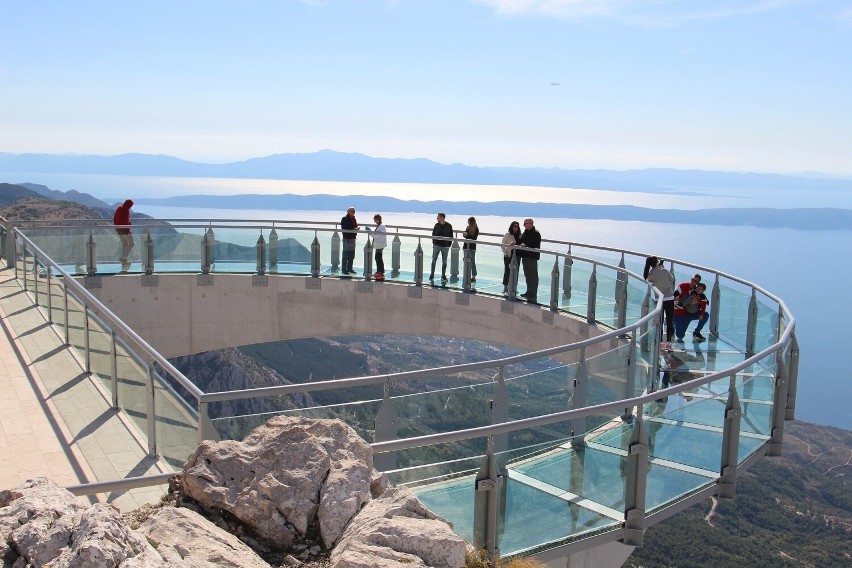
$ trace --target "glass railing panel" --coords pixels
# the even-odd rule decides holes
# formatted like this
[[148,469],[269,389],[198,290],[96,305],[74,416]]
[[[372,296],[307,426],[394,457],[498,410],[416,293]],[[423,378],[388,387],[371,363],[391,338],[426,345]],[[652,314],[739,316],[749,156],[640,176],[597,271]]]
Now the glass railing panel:
[[720,294],[719,305],[710,305],[708,310],[718,310],[718,329],[720,337],[734,345],[739,349],[744,349],[746,345],[746,336],[748,317],[748,309],[750,298],[750,291],[746,293],[724,285],[719,285]]
[[597,284],[596,288],[595,311],[595,318],[598,322],[612,327],[616,326],[618,312],[615,299],[616,293],[617,272],[613,269],[598,264],[596,272],[596,280]]
[[526,362],[522,365],[510,365],[504,369],[505,384],[509,403],[508,408],[509,420],[515,420],[559,412],[571,409],[571,398],[573,394],[573,384],[578,364],[565,365],[550,358]]
[[[81,227],[28,228],[22,231],[30,240],[55,262],[73,274],[75,272],[74,267],[78,266],[85,267],[87,255],[87,242],[90,229]],[[105,231],[101,228],[96,228],[92,231]]]
[[[278,235],[277,246],[277,254],[278,262],[276,272],[281,273],[310,274],[311,270],[311,247],[315,237],[323,234],[308,230],[296,230],[290,229],[286,230],[276,229]],[[267,242],[267,266],[269,266],[271,247],[272,243],[269,239],[269,231],[264,231],[264,238]],[[321,259],[323,244],[322,239],[318,238],[320,243]],[[321,266],[321,271],[330,265]]]
[[116,359],[118,399],[119,405],[131,420],[143,438],[147,440],[147,420],[148,416],[147,389],[148,372],[147,367],[136,360],[122,344],[118,342]]
[[89,320],[89,354],[90,370],[93,375],[98,378],[105,389],[110,392],[112,381],[112,340],[110,332],[105,326],[97,317],[90,315]]
[[501,554],[508,555],[536,547],[550,544],[554,545],[566,540],[621,525],[620,521],[608,517],[570,501],[570,496],[565,494],[552,494],[549,487],[542,487],[538,484],[527,484],[525,478],[515,479],[510,474],[503,497],[505,504],[505,512],[503,518],[503,530],[498,533],[498,542]]
[[630,342],[618,339],[605,343],[605,345],[617,345],[600,354],[587,359],[589,377],[588,388],[588,406],[601,404],[629,398],[627,377],[628,373],[629,359],[631,351]]
[[[430,464],[414,468],[397,470],[387,473],[389,480],[396,485],[405,485],[414,491],[420,501],[430,510],[452,523],[454,532],[468,542],[474,542],[475,481],[476,473],[482,469],[485,462],[484,455],[475,455],[463,460]],[[436,453],[443,453],[439,449]]]
[[780,330],[778,305],[765,299],[761,299],[758,295],[757,308],[757,318],[755,334],[755,341],[754,352],[757,353],[769,347],[775,343],[780,336],[779,331]]
[[51,314],[53,323],[57,326],[57,330],[61,337],[64,337],[64,330],[66,326],[64,304],[64,282],[62,278],[56,278],[54,274],[51,280],[50,288],[51,300]]
[[179,226],[175,227],[157,225],[148,227],[143,230],[136,231],[142,234],[137,235],[139,250],[134,249],[132,258],[143,258],[144,256],[142,252],[146,246],[147,237],[149,234],[153,245],[154,272],[183,271],[200,272],[202,254],[201,249],[201,242],[205,229]]
[[570,269],[570,297],[566,297],[565,288],[565,274],[564,259],[562,268],[563,272],[561,295],[562,297],[561,306],[570,312],[585,318],[587,313],[589,284],[592,268],[591,264],[585,261],[575,259]]
[[176,393],[160,375],[156,373],[154,384],[155,426],[157,453],[175,469],[182,467],[188,457],[197,447],[198,416],[194,409],[189,408],[185,401]]
[[260,234],[260,229],[253,229],[238,227],[226,227],[214,226],[213,231],[213,256],[214,262],[212,266],[213,271],[221,273],[250,273],[256,271],[257,259],[256,243]]
[[[476,282],[471,284],[471,288],[479,292],[500,295],[504,292],[502,283],[504,266],[502,249],[498,246],[489,245],[484,243],[478,243],[475,252],[475,262],[477,269]],[[461,250],[460,257],[459,276],[460,280],[459,285],[463,285],[464,250]],[[549,293],[545,298],[539,291],[539,301],[543,303],[549,302]],[[540,269],[540,281],[544,277]],[[520,293],[526,290],[521,288]],[[546,276],[549,277],[549,270]],[[521,274],[521,283],[523,278]]]
[[398,421],[399,438],[407,438],[484,426],[491,424],[490,401],[494,399],[496,384],[487,376],[483,376],[480,382],[472,382],[477,379],[460,379],[456,377],[429,377],[428,388],[463,383],[468,384],[446,388],[430,392],[391,397]]

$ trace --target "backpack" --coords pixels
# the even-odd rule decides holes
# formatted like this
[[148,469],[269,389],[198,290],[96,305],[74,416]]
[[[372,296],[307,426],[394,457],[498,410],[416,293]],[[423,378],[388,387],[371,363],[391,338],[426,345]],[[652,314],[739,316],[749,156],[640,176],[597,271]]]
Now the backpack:
[[681,296],[679,303],[682,308],[686,311],[691,314],[698,313],[700,309],[700,299],[698,294],[690,292],[685,298]]

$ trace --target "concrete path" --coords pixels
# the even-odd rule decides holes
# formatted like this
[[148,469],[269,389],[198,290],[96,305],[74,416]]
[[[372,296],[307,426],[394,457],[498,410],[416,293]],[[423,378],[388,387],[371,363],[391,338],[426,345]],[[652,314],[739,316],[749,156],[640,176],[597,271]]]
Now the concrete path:
[[[136,427],[122,412],[112,409],[109,402],[110,396],[101,383],[87,374],[75,350],[64,345],[64,341],[14,277],[14,270],[0,265],[0,488],[9,488],[29,478],[44,475],[65,486],[173,471],[163,460],[147,456],[146,444]],[[159,486],[92,496],[91,500],[109,501],[125,512],[158,500],[164,493],[165,487]]]

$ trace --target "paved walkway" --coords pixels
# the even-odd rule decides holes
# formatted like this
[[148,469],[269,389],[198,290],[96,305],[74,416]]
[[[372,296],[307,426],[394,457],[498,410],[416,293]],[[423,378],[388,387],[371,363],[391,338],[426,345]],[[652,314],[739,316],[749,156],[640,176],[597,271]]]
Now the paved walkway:
[[[14,270],[0,264],[0,488],[9,488],[35,476],[45,476],[64,486],[170,472],[169,466],[160,459],[147,456],[146,445],[134,424],[121,412],[110,408],[110,397],[98,380],[94,380],[86,373],[74,349],[66,347],[54,327],[48,324],[42,310],[34,305],[30,296],[14,277]],[[164,493],[164,486],[159,486],[92,496],[90,500],[109,501],[125,512],[159,499]]]

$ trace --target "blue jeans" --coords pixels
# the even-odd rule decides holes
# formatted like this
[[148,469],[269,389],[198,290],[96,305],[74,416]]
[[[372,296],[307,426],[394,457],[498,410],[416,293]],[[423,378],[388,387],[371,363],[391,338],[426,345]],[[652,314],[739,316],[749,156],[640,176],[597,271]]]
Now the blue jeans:
[[683,339],[689,325],[692,321],[697,320],[699,322],[693,333],[700,333],[703,328],[710,318],[710,312],[706,310],[704,319],[699,319],[699,313],[683,315],[675,315],[674,320],[675,334],[678,339]]
[[343,239],[342,272],[345,273],[354,272],[353,267],[355,255],[355,239]]
[[432,255],[430,275],[430,279],[434,277],[436,263],[439,253],[442,258],[442,277],[446,278],[447,255],[450,247],[448,246],[437,246],[433,245],[433,251]]

